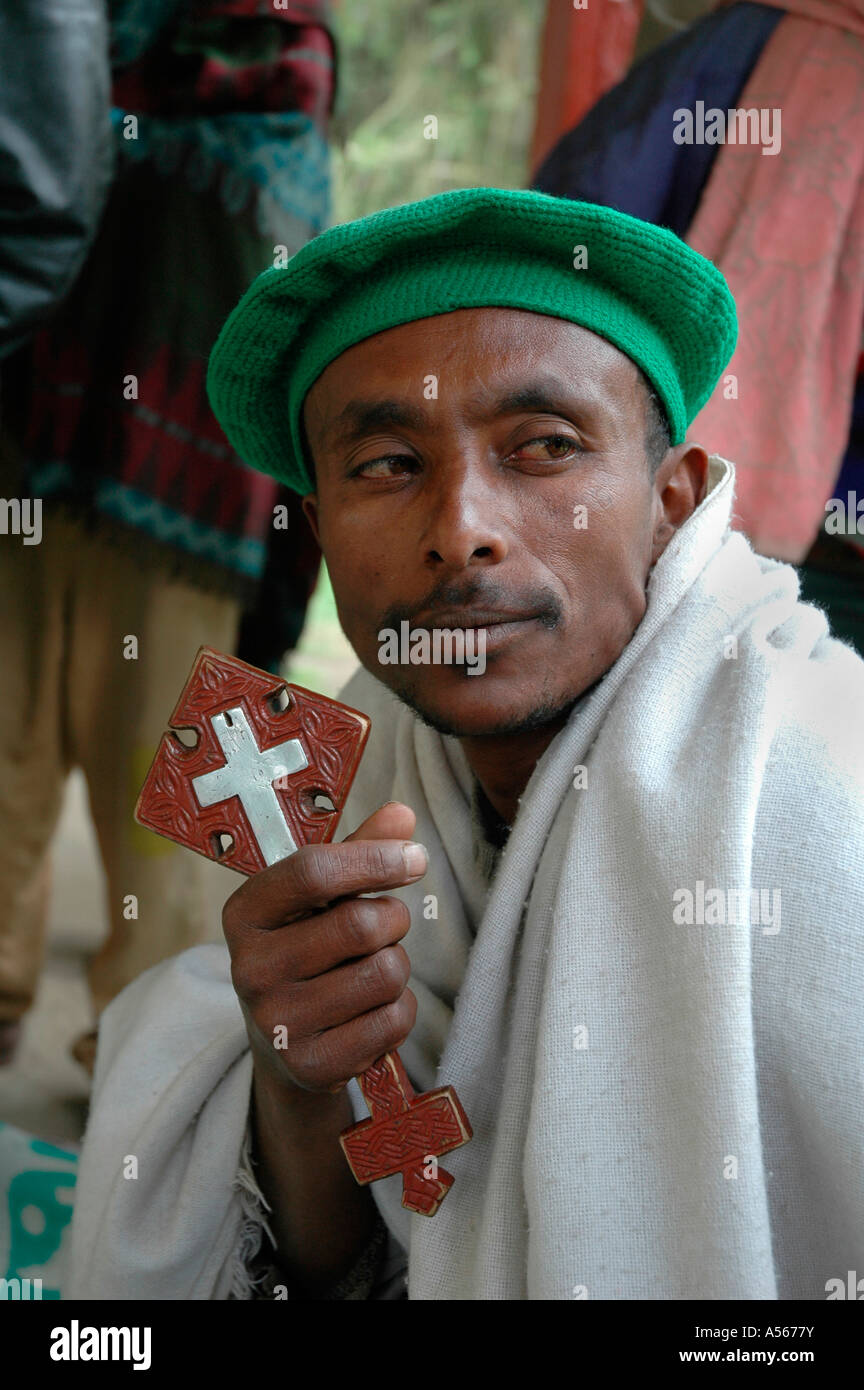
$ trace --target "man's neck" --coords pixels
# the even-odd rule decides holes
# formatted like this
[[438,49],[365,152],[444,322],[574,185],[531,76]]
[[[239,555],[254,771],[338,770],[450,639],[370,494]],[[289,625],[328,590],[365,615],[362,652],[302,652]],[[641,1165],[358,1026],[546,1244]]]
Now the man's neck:
[[538,761],[548,746],[568,721],[570,710],[549,724],[533,731],[499,736],[467,737],[459,739],[465,756],[487,799],[501,818],[510,826],[515,821],[520,798]]

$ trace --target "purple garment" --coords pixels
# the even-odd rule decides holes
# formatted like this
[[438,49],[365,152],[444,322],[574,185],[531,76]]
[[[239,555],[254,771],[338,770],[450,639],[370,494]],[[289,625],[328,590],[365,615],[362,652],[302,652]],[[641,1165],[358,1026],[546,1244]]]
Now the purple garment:
[[534,176],[532,187],[552,195],[604,204],[684,235],[691,222],[720,145],[676,145],[671,138],[676,109],[693,108],[697,100],[724,110],[733,107],[784,11],[755,3],[740,3],[706,17],[679,36],[656,48],[592,108],[579,124],[560,139]]

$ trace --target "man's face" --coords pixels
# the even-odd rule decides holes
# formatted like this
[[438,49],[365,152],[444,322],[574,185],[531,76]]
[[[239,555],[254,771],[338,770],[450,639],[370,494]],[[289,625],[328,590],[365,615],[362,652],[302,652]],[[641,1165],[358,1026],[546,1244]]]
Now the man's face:
[[[520,310],[486,308],[460,310],[387,330],[347,350],[326,369],[306,397],[302,418],[316,468],[317,492],[303,502],[326,558],[342,625],[362,664],[437,729],[464,737],[515,732],[553,722],[616,661],[644,614],[648,571],[701,494],[705,455],[698,447],[671,449],[652,483],[645,454],[646,394],[635,363],[605,340],[572,323]],[[471,676],[469,665],[382,665],[379,633],[407,621],[412,629],[483,629],[486,634],[486,671]]]

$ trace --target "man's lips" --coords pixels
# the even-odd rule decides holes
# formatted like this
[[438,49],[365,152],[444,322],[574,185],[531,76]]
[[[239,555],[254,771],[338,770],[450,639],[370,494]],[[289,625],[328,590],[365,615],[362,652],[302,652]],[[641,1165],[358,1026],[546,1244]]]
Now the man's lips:
[[412,625],[414,630],[435,630],[474,631],[482,643],[482,650],[489,655],[495,654],[515,640],[523,637],[532,626],[540,621],[542,615],[536,611],[520,611],[496,609],[462,609],[420,614]]
[[411,627],[430,630],[437,629],[467,630],[512,625],[531,621],[538,618],[538,613],[533,611],[527,612],[506,610],[478,609],[463,609],[420,614],[412,622]]

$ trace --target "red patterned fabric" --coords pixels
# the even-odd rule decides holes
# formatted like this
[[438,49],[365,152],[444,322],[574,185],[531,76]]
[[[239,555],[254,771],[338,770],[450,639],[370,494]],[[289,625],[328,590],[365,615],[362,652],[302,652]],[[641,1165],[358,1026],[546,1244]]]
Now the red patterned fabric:
[[536,169],[561,136],[577,124],[592,106],[626,74],[632,59],[643,10],[643,0],[586,0],[586,8],[576,10],[571,0],[549,0],[540,51],[540,69],[535,126],[530,157],[530,169]]
[[[149,114],[211,116],[221,111],[300,111],[312,117],[324,132],[326,128],[333,96],[332,74],[334,43],[328,28],[329,7],[318,0],[275,8],[271,0],[200,0],[185,7],[184,22],[192,30],[206,22],[219,38],[210,52],[190,51],[184,66],[158,42],[136,65],[115,74],[113,97],[115,104],[125,110]],[[262,18],[270,19],[274,36],[269,46],[262,37],[242,56],[227,60],[232,45],[241,56],[244,23],[256,18],[258,34]],[[233,37],[228,33],[228,25],[233,23]]]
[[[859,0],[759,0],[760,3],[819,22],[833,25],[864,37],[864,10]],[[713,8],[720,9],[739,2],[739,0],[719,0]]]
[[[738,108],[781,110],[781,149],[776,155],[764,155],[759,144],[723,146],[686,239],[721,268],[736,298],[741,326],[738,348],[715,393],[691,426],[691,436],[737,463],[736,523],[761,552],[797,563],[805,556],[818,531],[846,448],[864,316],[864,0],[843,4],[822,0],[795,0],[778,7],[792,11],[779,23],[738,101]],[[737,379],[737,400],[733,395],[730,374]]]

